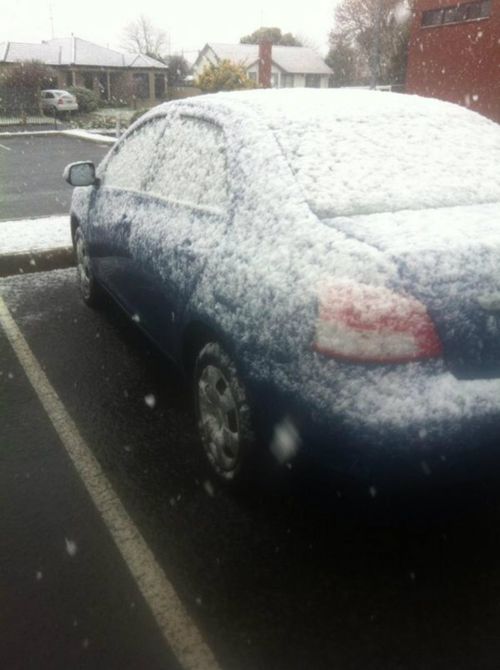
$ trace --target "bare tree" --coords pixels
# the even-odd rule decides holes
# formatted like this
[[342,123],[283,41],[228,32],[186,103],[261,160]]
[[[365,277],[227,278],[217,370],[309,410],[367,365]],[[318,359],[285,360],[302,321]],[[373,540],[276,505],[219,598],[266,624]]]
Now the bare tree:
[[130,52],[139,53],[144,54],[153,58],[163,61],[163,56],[168,50],[169,42],[167,33],[164,31],[155,27],[151,20],[146,15],[140,15],[137,19],[126,26],[123,31],[121,43],[122,48]]

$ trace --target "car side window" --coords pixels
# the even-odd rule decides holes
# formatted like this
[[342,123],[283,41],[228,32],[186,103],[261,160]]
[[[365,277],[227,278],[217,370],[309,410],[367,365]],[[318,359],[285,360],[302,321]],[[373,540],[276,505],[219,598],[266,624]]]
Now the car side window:
[[145,123],[124,140],[111,157],[105,168],[104,173],[101,177],[105,186],[138,191],[143,189],[143,183],[155,154],[158,138],[166,120],[162,117]]
[[149,193],[164,198],[200,207],[213,207],[225,212],[228,208],[229,200],[224,133],[221,128],[209,122],[192,117],[182,116],[170,120],[159,144],[158,151],[158,160],[146,188]]

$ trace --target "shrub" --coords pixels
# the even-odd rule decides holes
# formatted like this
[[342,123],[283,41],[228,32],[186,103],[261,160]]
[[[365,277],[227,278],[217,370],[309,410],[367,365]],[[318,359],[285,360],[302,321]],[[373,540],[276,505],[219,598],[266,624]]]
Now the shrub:
[[83,87],[71,87],[67,89],[69,93],[75,96],[77,100],[79,111],[85,113],[89,113],[98,109],[99,103],[99,98],[93,91]]
[[21,114],[40,113],[40,92],[50,80],[53,73],[50,68],[41,63],[34,61],[26,61],[15,65],[6,70],[0,77],[1,99],[1,108],[3,113],[14,114]]
[[140,109],[135,111],[132,115],[129,120],[129,126],[131,125],[139,118],[145,113],[149,110],[145,109]]
[[195,86],[207,93],[221,91],[226,91],[243,89],[256,88],[256,83],[248,77],[244,65],[232,62],[228,60],[223,60],[216,65],[212,64],[207,65],[195,81]]

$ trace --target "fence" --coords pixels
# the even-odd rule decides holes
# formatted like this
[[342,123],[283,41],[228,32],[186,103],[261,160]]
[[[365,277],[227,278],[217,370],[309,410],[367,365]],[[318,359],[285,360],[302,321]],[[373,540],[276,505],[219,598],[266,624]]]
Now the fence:
[[37,92],[32,90],[26,90],[5,86],[0,86],[0,127],[31,125],[51,125],[57,128],[57,118],[45,115],[41,113],[39,97]]

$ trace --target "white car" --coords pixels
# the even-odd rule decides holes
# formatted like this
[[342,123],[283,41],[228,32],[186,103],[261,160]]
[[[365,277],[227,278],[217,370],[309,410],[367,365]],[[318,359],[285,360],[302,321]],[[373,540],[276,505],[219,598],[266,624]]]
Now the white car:
[[78,111],[78,106],[76,97],[69,93],[68,91],[55,89],[41,90],[41,100],[42,110],[51,113],[55,112]]

